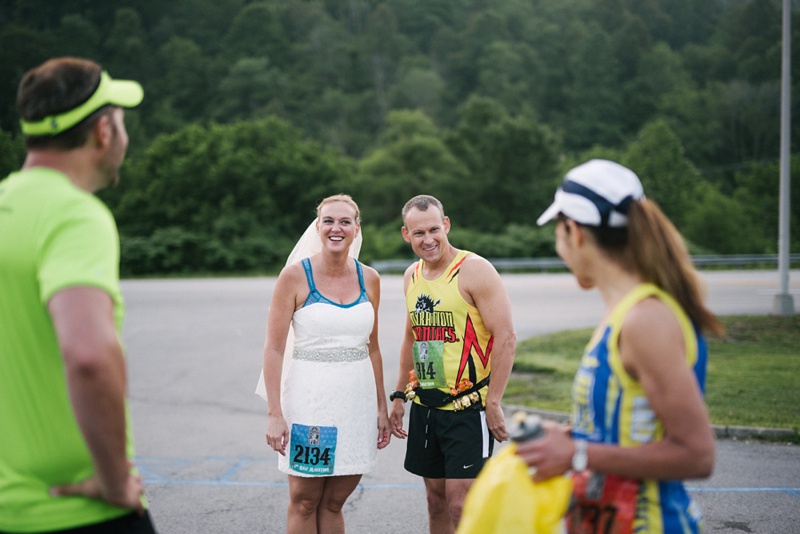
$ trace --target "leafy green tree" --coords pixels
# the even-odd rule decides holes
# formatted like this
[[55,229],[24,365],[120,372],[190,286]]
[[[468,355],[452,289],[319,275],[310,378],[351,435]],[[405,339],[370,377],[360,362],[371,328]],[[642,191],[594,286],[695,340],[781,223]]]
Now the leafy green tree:
[[0,105],[0,128],[9,131],[19,131],[19,116],[16,109],[16,97],[18,84],[26,71],[40,63],[52,55],[56,47],[54,35],[44,32],[40,32],[18,24],[12,23],[0,28],[0,94],[2,98]]
[[374,3],[370,0],[347,0],[346,2],[341,0],[323,0],[327,12],[331,13],[334,18],[345,26],[348,32],[355,34],[359,33],[363,30],[370,8]]
[[416,52],[424,52],[430,49],[432,40],[442,27],[462,27],[465,22],[464,18],[466,11],[463,0],[393,0],[392,4],[396,15],[399,30],[413,41]]
[[353,71],[352,58],[354,43],[353,37],[347,33],[344,27],[329,17],[326,13],[322,12],[316,16],[312,13],[306,13],[304,23],[298,20],[297,25],[307,25],[306,34],[302,40],[295,40],[292,48],[293,64],[292,73],[298,73],[297,67],[301,66],[304,70],[302,79],[308,82],[308,76],[313,76],[314,84],[318,83],[325,88],[351,89],[350,80]]
[[727,149],[724,141],[722,116],[725,108],[723,84],[712,83],[700,90],[693,90],[688,87],[677,87],[670,92],[663,95],[659,106],[661,114],[680,138],[686,150],[686,157],[701,167],[707,167],[719,159],[719,154]]
[[189,40],[197,44],[206,55],[211,56],[219,53],[226,47],[225,38],[234,18],[241,12],[247,0],[172,0],[168,3],[159,2],[161,8],[153,17],[155,22],[152,26],[151,35],[155,43],[163,44],[175,37]]
[[97,57],[100,46],[102,40],[101,33],[92,21],[81,14],[67,14],[61,19],[59,27],[57,30],[57,39],[61,54],[89,58]]
[[476,94],[492,98],[501,103],[508,111],[528,108],[535,109],[539,107],[542,99],[542,85],[531,82],[544,77],[544,68],[536,52],[528,45],[524,43],[516,44],[504,41],[497,41],[487,46],[479,61],[478,85],[475,90]]
[[20,168],[24,160],[25,152],[21,137],[14,137],[8,132],[0,130],[0,180],[4,179],[8,174]]
[[750,218],[744,215],[745,207],[740,201],[725,195],[714,186],[702,181],[696,189],[696,207],[684,217],[685,223],[678,227],[690,242],[711,253],[722,254],[764,253],[763,240],[760,240]]
[[215,116],[218,120],[227,122],[265,116],[281,110],[281,104],[280,95],[284,92],[285,81],[281,72],[276,68],[270,67],[269,60],[265,57],[239,59],[232,67],[229,73],[220,83],[219,91],[220,97],[215,110]]
[[486,52],[487,47],[496,42],[510,41],[510,35],[505,21],[500,14],[492,10],[486,10],[474,14],[469,20],[460,37],[460,48],[453,56],[450,64],[448,80],[457,99],[461,102],[468,97],[479,83],[479,62]]
[[448,79],[453,72],[455,67],[455,62],[463,46],[463,41],[460,35],[448,25],[442,25],[431,38],[430,49],[430,59],[433,69],[444,79]]
[[626,132],[636,132],[663,109],[665,99],[674,94],[692,94],[695,90],[695,85],[686,71],[683,67],[680,55],[674,52],[665,43],[659,43],[646,51],[640,54],[637,69],[637,76],[625,85],[626,99],[626,111],[623,120]]
[[209,96],[212,94],[206,68],[207,59],[200,48],[193,40],[179,37],[172,37],[159,51],[158,58],[164,71],[159,90],[159,99],[164,100],[169,103],[169,107],[174,110],[183,121],[190,121],[205,115],[205,109],[209,102]]
[[406,243],[402,237],[401,230],[401,224],[399,216],[396,221],[385,225],[379,225],[367,222],[362,222],[361,228],[363,239],[359,260],[368,264],[377,259],[386,259],[413,258],[414,256],[410,246]]
[[143,156],[127,166],[119,197],[109,202],[117,217],[123,242],[135,236],[139,264],[150,266],[161,250],[179,250],[185,256],[181,261],[192,270],[237,270],[270,266],[286,256],[299,235],[314,215],[314,207],[325,196],[340,192],[344,177],[350,173],[350,162],[335,152],[303,137],[285,121],[273,117],[263,120],[210,126],[190,125],[173,134],[158,137]]
[[575,27],[571,34],[577,39],[574,50],[568,60],[570,80],[564,88],[566,98],[564,120],[560,125],[565,133],[565,143],[568,147],[583,149],[595,144],[602,144],[614,146],[621,142],[622,93],[619,81],[619,64],[613,56],[610,38],[595,22],[587,23],[575,23]]
[[753,84],[740,80],[734,80],[723,88],[724,109],[720,117],[722,124],[723,146],[726,150],[717,156],[719,161],[741,161],[760,160],[773,157],[779,153],[780,131],[780,86],[778,81]]
[[468,249],[490,259],[499,258],[515,258],[548,257],[554,256],[555,244],[554,232],[552,227],[539,227],[534,224],[520,225],[512,223],[499,232],[486,232],[479,229],[473,229],[455,225],[449,235],[449,239],[456,247]]
[[680,51],[683,63],[694,81],[701,87],[712,81],[723,82],[733,79],[736,74],[736,60],[733,52],[721,44],[715,42],[708,45],[701,45],[693,43],[688,44]]
[[751,0],[732,6],[721,24],[721,39],[728,49],[733,50],[738,77],[756,83],[774,79],[779,76],[781,60],[781,18],[780,3],[769,0]]
[[642,19],[651,30],[654,38],[659,41],[669,42],[669,38],[673,29],[674,21],[666,9],[667,2],[660,0],[641,0],[629,3],[631,12]]
[[623,163],[637,173],[643,184],[647,196],[655,201],[669,218],[680,228],[689,213],[697,207],[697,190],[700,179],[698,171],[684,155],[684,151],[679,139],[664,120],[656,120],[643,128],[635,141],[630,144],[625,154]]
[[[645,125],[663,119],[686,150],[682,157],[701,170],[701,182],[708,181],[715,192],[702,191],[716,207],[734,200],[744,205],[742,178],[754,162],[777,158],[781,14],[778,0],[490,0],[254,0],[102,0],[6,0],[0,3],[0,129],[16,134],[19,128],[15,104],[16,86],[24,71],[52,56],[68,54],[90,56],[117,77],[137,79],[147,94],[141,106],[125,114],[131,143],[124,174],[135,174],[150,144],[161,135],[214,120],[224,123],[277,115],[327,148],[367,161],[399,162],[399,174],[421,182],[414,169],[441,180],[419,185],[443,191],[451,213],[478,221],[476,201],[485,199],[486,211],[479,224],[503,229],[504,221],[524,216],[525,208],[497,209],[518,197],[496,180],[503,173],[523,197],[550,199],[554,182],[541,195],[530,192],[548,172],[531,174],[537,178],[524,183],[522,176],[530,166],[521,147],[536,146],[530,128],[554,131],[565,147],[556,171],[588,154],[623,154]],[[164,250],[186,255],[199,243],[205,259],[217,257],[219,266],[239,265],[245,250],[227,242],[206,251],[211,239],[193,229],[164,227],[135,244],[143,261],[165,265]],[[476,96],[494,100],[507,116],[500,119],[489,114],[482,140],[450,143],[464,133],[462,109]],[[391,111],[419,109],[435,132],[422,128],[389,141],[382,136]],[[793,11],[793,55],[800,57],[800,14]],[[208,232],[249,225],[238,213]],[[793,109],[800,100],[800,68],[793,72]],[[800,142],[800,121],[792,125],[793,153]],[[390,192],[398,190],[387,167],[381,171]],[[390,239],[374,249],[389,253],[395,243]],[[105,193],[113,204],[121,198],[121,190]],[[415,160],[417,154],[429,154],[430,164]],[[505,164],[486,150],[505,154]],[[481,131],[481,124],[473,121],[467,130]]]
[[[651,32],[643,20],[637,16],[623,11],[620,24],[616,30],[610,32],[610,41],[612,52],[620,67],[620,78],[629,82],[637,76],[637,70],[642,59],[642,55],[647,53],[653,46],[653,40]],[[667,45],[661,44],[668,49]]]
[[441,133],[424,113],[418,110],[408,111],[392,111],[386,118],[387,126],[377,146],[360,161],[357,174],[353,178],[350,188],[362,209],[364,221],[378,225],[395,224],[399,229],[401,208],[407,200],[418,194],[431,194],[441,198],[446,207],[456,191],[459,195],[465,186],[466,169],[450,151],[443,141]]
[[400,79],[393,89],[391,101],[393,108],[420,109],[428,116],[434,118],[441,116],[442,96],[445,87],[445,83],[439,75],[431,69],[412,66],[402,74]]
[[224,41],[225,47],[223,52],[229,61],[233,62],[241,58],[266,57],[278,67],[282,59],[288,57],[289,43],[283,28],[281,16],[284,8],[281,2],[273,1],[266,2],[262,1],[245,5],[238,13],[232,22]]
[[388,113],[389,107],[389,95],[390,89],[396,81],[400,59],[405,47],[405,41],[403,37],[398,31],[395,13],[389,3],[380,3],[368,17],[364,36],[365,46],[368,53],[364,58],[368,63],[374,92],[377,98],[382,117]]
[[600,145],[596,145],[580,153],[577,157],[570,157],[568,156],[563,159],[560,167],[563,175],[574,167],[592,159],[605,159],[621,163],[625,161],[625,150],[606,147]]
[[625,0],[596,0],[591,7],[591,11],[592,19],[595,20],[606,33],[612,34],[620,30],[625,21],[620,15],[626,13]]
[[103,62],[104,66],[115,78],[130,78],[140,80],[150,77],[153,70],[152,58],[154,53],[150,48],[141,15],[136,9],[125,7],[117,10],[114,15],[114,21],[103,44],[104,54],[107,59]]
[[665,41],[675,50],[683,49],[688,43],[705,43],[711,38],[726,8],[731,3],[724,0],[670,0],[661,3],[665,14],[669,16],[670,22],[666,29]]
[[510,223],[526,224],[530,221],[532,214],[545,209],[549,203],[558,177],[558,154],[559,144],[555,136],[545,127],[537,123],[533,117],[524,115],[512,117],[495,101],[481,97],[472,97],[462,109],[458,126],[447,138],[453,154],[468,168],[469,176],[448,197],[449,210],[458,214],[459,223],[469,227],[495,231]]
[[[744,169],[736,174],[736,188],[732,197],[740,203],[743,213],[757,234],[764,249],[758,252],[777,253],[778,245],[780,204],[780,162],[757,163],[749,168]],[[794,156],[790,163],[790,214],[790,236],[792,253],[800,251],[800,158]]]

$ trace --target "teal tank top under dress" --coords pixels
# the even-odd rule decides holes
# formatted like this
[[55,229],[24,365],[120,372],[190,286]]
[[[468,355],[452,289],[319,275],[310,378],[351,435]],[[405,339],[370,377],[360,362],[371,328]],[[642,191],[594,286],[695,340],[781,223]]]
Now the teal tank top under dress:
[[324,303],[333,305],[339,307],[350,307],[365,302],[369,301],[363,278],[362,266],[358,261],[354,259],[357,270],[360,289],[359,297],[353,302],[349,304],[341,304],[331,301],[320,293],[317,289],[313,278],[313,274],[310,259],[304,258],[302,264],[310,290],[309,294],[303,305],[305,307],[315,303]]

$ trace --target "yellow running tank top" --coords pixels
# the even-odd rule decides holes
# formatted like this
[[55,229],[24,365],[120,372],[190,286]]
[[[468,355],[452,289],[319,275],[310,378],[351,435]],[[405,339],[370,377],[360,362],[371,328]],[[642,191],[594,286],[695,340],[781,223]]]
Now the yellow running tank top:
[[[422,389],[438,389],[449,394],[452,387],[456,387],[463,378],[469,379],[473,384],[477,384],[489,375],[491,368],[491,354],[493,338],[486,328],[478,309],[468,304],[459,292],[458,279],[462,263],[471,252],[460,250],[443,274],[434,280],[427,280],[422,276],[423,260],[418,261],[412,274],[406,296],[406,302],[415,341],[412,349],[415,373]],[[484,404],[487,385],[479,391]],[[453,403],[448,403],[440,409],[453,410]],[[419,395],[413,401],[420,403]]]

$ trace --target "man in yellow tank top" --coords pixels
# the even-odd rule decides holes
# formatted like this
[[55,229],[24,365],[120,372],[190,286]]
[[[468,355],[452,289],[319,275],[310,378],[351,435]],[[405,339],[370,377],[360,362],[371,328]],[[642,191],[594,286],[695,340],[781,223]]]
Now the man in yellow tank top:
[[[402,439],[408,437],[405,469],[424,478],[427,496],[430,533],[455,532],[467,491],[486,460],[491,456],[494,440],[505,441],[509,437],[500,403],[512,368],[516,340],[512,321],[510,300],[500,277],[490,262],[476,254],[453,247],[448,240],[450,222],[439,200],[429,195],[419,195],[408,201],[403,209],[403,236],[420,259],[408,268],[403,279],[408,313],[400,357],[400,370],[396,390],[391,396],[390,424],[394,435]],[[404,403],[412,399],[408,432],[403,429]]]

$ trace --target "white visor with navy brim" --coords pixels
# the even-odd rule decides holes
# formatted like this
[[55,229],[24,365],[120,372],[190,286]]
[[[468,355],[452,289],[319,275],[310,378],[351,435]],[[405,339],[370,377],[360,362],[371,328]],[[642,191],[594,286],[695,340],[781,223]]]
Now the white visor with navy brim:
[[595,159],[576,167],[568,172],[562,184],[556,192],[554,201],[537,220],[537,224],[541,226],[554,219],[560,213],[581,224],[599,227],[626,227],[628,222],[627,215],[629,205],[633,201],[645,198],[641,183],[635,173],[623,166],[607,160]]

